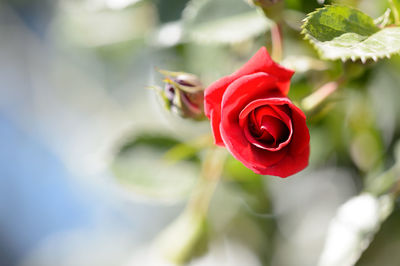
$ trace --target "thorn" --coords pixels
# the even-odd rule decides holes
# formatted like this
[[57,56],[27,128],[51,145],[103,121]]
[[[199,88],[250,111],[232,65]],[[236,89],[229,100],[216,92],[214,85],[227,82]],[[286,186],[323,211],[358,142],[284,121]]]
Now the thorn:
[[366,58],[365,57],[361,57],[361,60],[363,64],[366,62]]
[[345,57],[341,57],[341,61],[344,62],[345,62],[346,58]]
[[377,57],[376,56],[372,56],[372,58],[376,63],[377,61]]
[[356,59],[357,58],[353,55],[352,57],[351,55],[351,60],[354,62]]

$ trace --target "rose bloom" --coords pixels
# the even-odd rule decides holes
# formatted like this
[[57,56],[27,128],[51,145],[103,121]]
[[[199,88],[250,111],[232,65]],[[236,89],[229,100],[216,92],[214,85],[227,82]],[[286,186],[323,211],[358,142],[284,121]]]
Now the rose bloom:
[[210,85],[205,91],[205,113],[211,122],[215,144],[226,147],[232,155],[250,169],[259,174],[286,177],[304,169],[308,165],[309,153],[309,133],[306,123],[306,118],[303,112],[291,102],[287,96],[290,84],[290,80],[294,72],[279,65],[271,59],[265,47],[262,47],[248,62],[237,71],[230,75],[222,78]]

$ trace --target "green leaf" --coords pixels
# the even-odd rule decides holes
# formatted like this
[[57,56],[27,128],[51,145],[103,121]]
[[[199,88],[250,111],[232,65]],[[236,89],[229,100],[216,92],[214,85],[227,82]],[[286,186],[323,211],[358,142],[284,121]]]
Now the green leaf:
[[400,27],[394,27],[392,28],[385,28],[367,38],[353,33],[347,33],[331,41],[323,43],[313,40],[315,46],[319,51],[323,58],[334,60],[339,58],[343,61],[350,59],[353,61],[360,59],[364,62],[368,59],[372,59],[375,61],[379,58],[386,57],[390,58],[390,56],[400,52]]
[[367,36],[376,32],[380,29],[375,26],[373,19],[359,10],[344,6],[327,6],[313,12],[308,15],[303,26],[307,33],[320,41],[328,41],[347,33],[355,33],[362,36]]
[[206,147],[212,147],[213,145],[213,140],[211,135],[204,135],[206,136],[201,136],[184,143],[180,143],[174,146],[170,149],[164,154],[163,158],[169,162],[177,162],[183,160],[193,159],[197,158],[197,154],[203,149]]
[[155,136],[143,134],[124,144],[116,155],[111,165],[112,172],[117,181],[129,192],[133,192],[134,196],[146,199],[164,202],[175,202],[186,198],[190,193],[197,179],[198,173],[198,159],[193,155],[183,161],[172,163],[164,159],[164,153],[179,143],[177,140],[164,136]]
[[217,1],[207,0],[192,0],[189,3],[183,15],[184,27],[184,31],[187,39],[200,43],[215,43],[219,44],[240,42],[259,35],[263,33],[269,29],[273,23],[269,20],[260,12],[240,0],[221,0]]
[[374,23],[373,19],[360,11],[346,6],[326,6],[308,15],[303,25],[303,33],[307,39],[311,42],[318,51],[322,58],[332,60],[340,59],[344,61],[351,59],[353,61],[360,59],[364,62],[368,59],[376,60],[385,56],[389,58],[392,55],[400,52],[400,27],[389,27],[380,30]]
[[161,151],[166,151],[172,147],[180,143],[179,141],[175,139],[168,136],[161,135],[148,133],[142,133],[129,139],[120,147],[119,152],[120,155],[124,155],[124,153],[128,153],[137,148],[141,146],[150,148],[155,149]]

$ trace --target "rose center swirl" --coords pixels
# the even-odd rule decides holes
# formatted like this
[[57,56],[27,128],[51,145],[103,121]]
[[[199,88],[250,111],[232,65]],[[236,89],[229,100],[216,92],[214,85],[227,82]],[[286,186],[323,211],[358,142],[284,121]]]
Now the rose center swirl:
[[281,149],[287,145],[290,142],[293,130],[292,127],[292,122],[287,111],[285,113],[285,105],[263,105],[241,114],[240,119],[240,123],[246,138],[251,144],[259,148],[271,151],[276,151]]

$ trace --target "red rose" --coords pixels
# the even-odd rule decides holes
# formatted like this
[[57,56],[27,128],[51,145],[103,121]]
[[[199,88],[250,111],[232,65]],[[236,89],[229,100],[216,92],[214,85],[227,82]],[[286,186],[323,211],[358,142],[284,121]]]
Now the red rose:
[[256,173],[266,175],[272,175],[286,177],[303,169],[308,165],[309,153],[309,134],[304,113],[287,98],[291,78],[294,72],[283,67],[272,61],[265,47],[262,47],[242,68],[230,75],[222,78],[210,85],[205,91],[205,113],[211,122],[215,143],[228,149],[234,157]]

